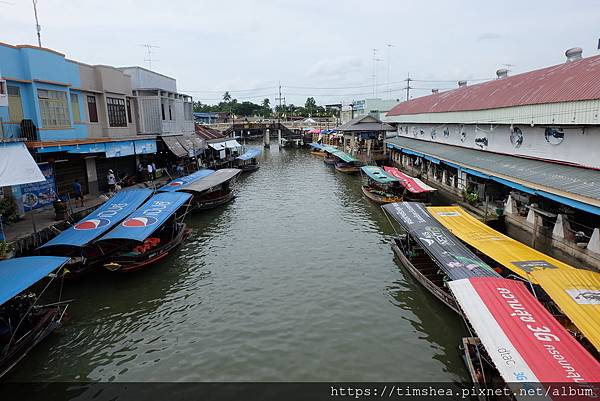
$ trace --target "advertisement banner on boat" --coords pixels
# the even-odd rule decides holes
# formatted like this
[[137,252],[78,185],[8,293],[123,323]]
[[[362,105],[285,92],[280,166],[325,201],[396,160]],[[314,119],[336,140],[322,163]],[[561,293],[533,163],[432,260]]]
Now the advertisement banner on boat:
[[501,278],[469,278],[448,283],[462,310],[480,339],[490,357],[506,382],[575,383],[579,384],[600,382],[600,365],[544,307],[529,291],[522,282]]
[[422,203],[412,202],[402,202],[385,205],[382,207],[411,235],[448,275],[453,280],[470,277],[483,276],[500,277],[497,273],[475,255],[450,232],[429,214],[426,208]]
[[197,171],[192,174],[175,179],[171,181],[159,189],[160,192],[173,192],[191,183],[208,176],[214,173],[214,170],[207,169],[203,169]]

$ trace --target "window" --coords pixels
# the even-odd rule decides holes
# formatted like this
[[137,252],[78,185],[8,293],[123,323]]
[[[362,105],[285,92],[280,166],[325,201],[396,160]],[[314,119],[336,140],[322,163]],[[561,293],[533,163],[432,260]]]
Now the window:
[[109,123],[110,127],[127,127],[127,119],[125,103],[124,99],[107,97],[107,108]]
[[128,122],[131,123],[132,123],[131,106],[131,104],[130,99],[127,99],[126,102],[127,114]]
[[72,94],[70,95],[71,101],[71,105],[73,117],[73,121],[77,123],[81,122],[78,95],[76,94]]
[[23,112],[22,103],[20,93],[20,88],[16,86],[8,86],[7,88],[9,111],[9,122],[19,123],[24,119]]
[[46,90],[38,89],[38,96],[43,128],[64,128],[72,126],[68,109],[66,92],[62,91]]
[[170,103],[168,107],[169,113],[169,120],[173,120],[172,115],[172,109]]
[[162,120],[165,120],[165,114],[164,103],[161,103],[161,108]]
[[90,122],[98,122],[98,115],[96,101],[96,97],[93,95],[88,95],[87,98],[88,109],[89,119]]

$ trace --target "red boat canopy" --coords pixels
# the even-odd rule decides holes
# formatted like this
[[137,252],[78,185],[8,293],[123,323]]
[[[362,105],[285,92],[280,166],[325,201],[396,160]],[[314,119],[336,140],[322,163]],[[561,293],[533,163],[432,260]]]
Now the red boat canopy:
[[468,320],[480,339],[492,360],[506,382],[574,383],[578,384],[600,382],[600,365],[538,301],[521,282],[502,278],[479,277],[452,281],[447,283]]
[[418,178],[414,178],[403,173],[399,170],[397,168],[385,166],[384,168],[385,172],[398,179],[403,186],[411,193],[422,193],[435,191],[436,189],[431,187],[424,183]]

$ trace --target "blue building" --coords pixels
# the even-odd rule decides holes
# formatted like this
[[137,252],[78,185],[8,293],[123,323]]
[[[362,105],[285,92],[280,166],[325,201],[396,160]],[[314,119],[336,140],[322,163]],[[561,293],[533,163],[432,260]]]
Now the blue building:
[[137,162],[152,158],[157,151],[156,137],[151,135],[138,136],[136,100],[132,93],[130,76],[114,67],[102,66],[91,66],[68,59],[62,53],[49,49],[26,45],[16,46],[0,43],[0,142],[13,141],[24,141],[47,179],[44,183],[12,187],[11,192],[24,212],[50,204],[58,196],[64,197],[70,194],[75,179],[79,180],[85,193],[98,194],[106,185],[106,173],[110,168],[119,176],[135,174]]

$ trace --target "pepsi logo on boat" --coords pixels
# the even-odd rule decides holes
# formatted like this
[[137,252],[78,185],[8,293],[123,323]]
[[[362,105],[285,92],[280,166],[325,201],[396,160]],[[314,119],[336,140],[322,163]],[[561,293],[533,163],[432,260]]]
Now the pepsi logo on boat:
[[108,219],[104,218],[100,218],[96,219],[92,219],[86,220],[81,221],[74,225],[74,229],[77,230],[92,230],[110,225],[111,223],[112,222]]
[[134,217],[128,219],[123,222],[123,226],[128,227],[145,227],[150,226],[157,223],[157,219],[153,217]]
[[171,202],[163,201],[155,201],[149,209],[143,211],[141,216],[130,217],[123,221],[122,226],[130,228],[141,227],[147,227],[155,224],[159,221],[157,217],[167,209]]

